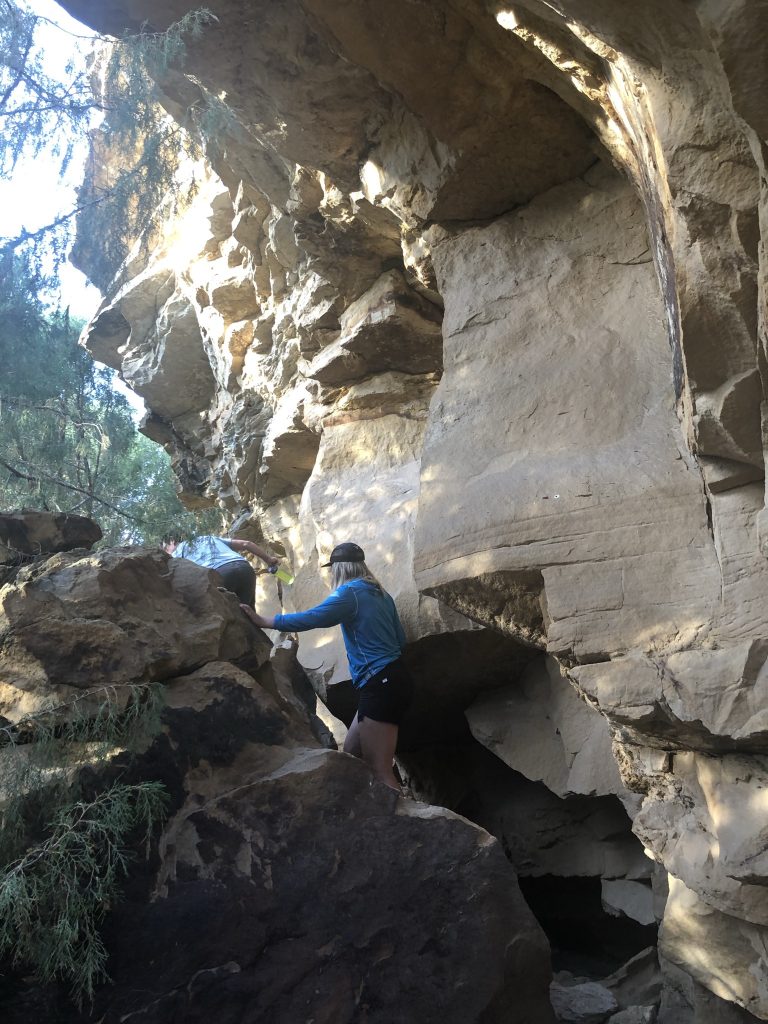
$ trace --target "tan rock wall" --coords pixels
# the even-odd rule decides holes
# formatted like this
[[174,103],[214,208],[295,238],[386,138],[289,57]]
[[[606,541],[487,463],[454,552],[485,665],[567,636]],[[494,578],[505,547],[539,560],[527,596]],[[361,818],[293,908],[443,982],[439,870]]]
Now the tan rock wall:
[[[674,878],[665,941],[668,958],[715,992],[768,1020],[768,999],[749,971],[761,969],[746,893],[764,889],[760,872],[750,877],[734,849],[757,851],[763,825],[745,809],[760,798],[766,732],[763,693],[768,638],[763,463],[766,296],[765,228],[764,4],[646,0],[637,5],[531,0],[504,7],[473,0],[379,5],[362,0],[271,4],[215,0],[216,25],[190,48],[189,66],[166,80],[169,109],[182,109],[205,88],[226,96],[235,117],[209,147],[211,165],[199,203],[105,301],[89,328],[85,344],[150,399],[149,433],[171,450],[189,504],[218,500],[233,513],[251,509],[250,530],[285,552],[297,579],[284,605],[303,608],[328,592],[318,566],[334,543],[355,537],[398,602],[412,643],[426,645],[451,630],[495,629],[529,652],[546,648],[586,700],[567,722],[583,746],[537,760],[536,740],[502,724],[527,691],[518,679],[524,659],[508,661],[514,698],[480,696],[492,710],[494,746],[517,772],[539,775],[556,792],[607,792],[609,731],[633,812],[642,798],[636,829],[649,852]],[[161,29],[184,9],[179,2],[110,4],[71,0],[67,7],[108,30],[148,18]],[[347,675],[340,643],[324,634],[301,640],[299,657],[321,690]],[[719,914],[735,923],[710,944],[705,922]],[[271,579],[262,590],[266,611],[279,607]],[[542,730],[543,703],[530,709],[533,736]],[[740,822],[737,840],[720,833],[731,815]],[[682,807],[696,837],[681,834]]]
[[433,243],[433,257],[446,303],[444,373],[434,400],[424,449],[415,566],[418,586],[440,593],[442,585],[493,570],[543,574],[549,649],[587,660],[640,645],[664,644],[694,633],[706,623],[719,596],[719,575],[698,467],[685,447],[669,386],[669,353],[641,210],[628,186],[601,171],[540,197],[521,212]]

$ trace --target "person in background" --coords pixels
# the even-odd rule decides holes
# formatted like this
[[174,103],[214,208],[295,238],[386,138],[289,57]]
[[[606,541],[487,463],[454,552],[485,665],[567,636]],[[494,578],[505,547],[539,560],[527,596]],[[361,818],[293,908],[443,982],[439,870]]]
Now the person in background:
[[364,552],[356,543],[347,542],[336,546],[324,568],[331,567],[333,592],[322,603],[307,611],[264,617],[244,604],[243,609],[256,626],[289,632],[341,625],[353,683],[358,692],[358,709],[345,740],[344,751],[364,759],[379,780],[400,793],[400,787],[393,770],[399,726],[413,695],[413,682],[401,656],[406,640],[394,602],[366,565]]
[[222,579],[223,587],[237,596],[241,604],[253,609],[255,605],[255,591],[256,575],[252,566],[239,552],[247,551],[257,556],[271,568],[279,563],[279,559],[273,556],[251,541],[211,536],[201,536],[189,541],[181,541],[179,535],[167,534],[163,539],[163,549],[174,557],[185,558],[205,567],[216,571]]

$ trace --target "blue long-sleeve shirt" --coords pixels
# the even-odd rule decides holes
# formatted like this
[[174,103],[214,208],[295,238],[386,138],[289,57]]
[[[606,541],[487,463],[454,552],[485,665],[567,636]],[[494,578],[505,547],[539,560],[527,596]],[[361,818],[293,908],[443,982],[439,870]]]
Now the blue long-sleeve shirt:
[[393,599],[388,593],[361,579],[355,579],[342,585],[320,604],[304,612],[275,615],[275,629],[290,632],[341,625],[353,684],[357,687],[363,686],[370,678],[400,656],[407,641]]

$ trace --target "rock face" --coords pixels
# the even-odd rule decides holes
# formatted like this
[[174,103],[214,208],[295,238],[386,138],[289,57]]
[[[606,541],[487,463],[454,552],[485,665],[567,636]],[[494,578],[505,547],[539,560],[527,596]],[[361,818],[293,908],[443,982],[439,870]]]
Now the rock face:
[[[230,114],[207,139],[208,175],[181,219],[147,252],[137,247],[84,334],[87,347],[146,397],[152,410],[145,431],[170,450],[189,505],[217,500],[233,514],[250,511],[244,531],[284,552],[297,578],[285,605],[304,608],[328,593],[319,566],[335,542],[355,538],[398,603],[428,694],[438,692],[446,658],[423,656],[493,630],[511,646],[450,679],[452,727],[426,729],[424,707],[408,753],[413,780],[448,804],[480,807],[535,874],[547,847],[535,825],[504,833],[505,799],[485,799],[503,775],[523,806],[547,807],[591,865],[605,862],[607,832],[595,846],[574,801],[608,801],[615,815],[630,813],[638,839],[672,885],[661,938],[664,956],[715,997],[767,1020],[764,898],[762,799],[765,769],[768,552],[763,466],[766,335],[765,5],[753,0],[647,0],[628,6],[589,0],[522,0],[511,7],[470,0],[390,3],[385,20],[372,0],[213,1],[214,23],[190,45],[186,67],[169,70],[162,82],[168,110],[179,117],[206,94],[226,98]],[[105,32],[141,24],[162,30],[190,6],[173,0],[68,1],[66,8]],[[298,656],[318,692],[333,705],[349,676],[339,640],[326,634],[301,637]],[[637,842],[601,879],[648,884],[633,868]],[[99,242],[82,223],[79,260],[99,279]],[[458,726],[469,705],[471,731],[505,762],[490,768]],[[605,895],[613,910],[636,905],[625,888]],[[276,612],[279,597],[264,588],[259,607]]]
[[235,596],[217,590],[217,576],[183,559],[172,559],[156,549],[117,548],[91,555],[78,552],[54,556],[44,563],[22,571],[13,584],[0,589],[0,713],[13,720],[97,687],[119,687],[169,678],[219,658],[236,659],[246,654],[253,641],[253,628],[241,617]]
[[47,513],[26,509],[20,511],[0,514],[0,567],[12,567],[22,565],[43,555],[80,548],[90,549],[102,536],[100,526],[86,517],[62,513]]
[[553,982],[551,989],[553,1007],[558,1021],[564,1024],[602,1024],[612,1018],[618,1007],[617,1001],[608,990],[593,982],[588,982],[566,987]]
[[[38,988],[25,973],[3,964],[3,1020],[135,1022],[268,1020],[281,1024],[310,1019],[339,1022],[474,1021],[532,1024],[554,1021],[547,994],[550,975],[548,943],[522,897],[501,845],[482,829],[444,809],[406,801],[375,781],[363,762],[320,744],[316,720],[292,680],[295,664],[284,647],[271,659],[268,639],[244,618],[235,600],[218,591],[213,573],[150,551],[114,549],[91,559],[48,561],[40,574],[0,590],[5,608],[21,599],[33,609],[50,603],[49,622],[69,604],[78,611],[69,621],[74,644],[55,665],[40,653],[45,679],[10,675],[7,664],[24,627],[16,618],[5,629],[3,691],[19,690],[23,697],[5,704],[6,719],[19,724],[31,694],[68,697],[96,647],[113,674],[90,677],[117,689],[128,681],[163,683],[162,728],[134,757],[120,750],[96,772],[84,770],[85,797],[94,786],[150,779],[164,783],[169,796],[168,818],[154,836],[148,857],[137,857],[124,897],[108,914],[104,930],[112,982],[98,990],[91,1008],[80,1014],[57,987]],[[138,661],[127,662],[120,637],[131,632]],[[79,663],[74,661],[87,623],[92,642]],[[160,659],[148,623],[169,642]],[[130,588],[145,611],[140,622]],[[116,589],[106,593],[105,576]]]

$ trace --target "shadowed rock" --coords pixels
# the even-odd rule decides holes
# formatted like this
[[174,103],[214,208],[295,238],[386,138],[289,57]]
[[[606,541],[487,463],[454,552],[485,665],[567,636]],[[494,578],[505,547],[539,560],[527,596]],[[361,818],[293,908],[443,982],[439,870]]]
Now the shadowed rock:
[[[499,844],[486,831],[447,811],[400,798],[375,781],[364,762],[320,745],[304,682],[292,669],[290,648],[269,660],[263,634],[251,627],[208,572],[155,551],[115,549],[90,559],[60,556],[1,593],[12,643],[3,645],[3,672],[11,671],[15,652],[29,699],[103,679],[163,681],[162,731],[136,756],[117,753],[113,760],[80,773],[84,797],[114,782],[162,781],[169,794],[169,813],[145,860],[143,848],[126,883],[125,898],[110,911],[104,929],[112,981],[98,990],[93,1007],[80,1014],[57,987],[41,988],[23,974],[5,971],[3,1006],[7,1024],[34,1019],[109,1024],[262,1020],[285,1024],[307,1019],[385,1024],[410,1021],[500,1024],[548,1024],[552,1019],[547,993],[550,972],[548,943],[517,888],[515,875]],[[50,624],[59,659],[45,642],[32,643],[42,620]],[[220,658],[227,655],[248,664],[250,674]]]
[[23,509],[17,512],[0,513],[0,565],[20,564],[42,555],[82,548],[89,549],[102,537],[102,532],[97,523],[87,517],[65,513],[42,512],[30,509]]

